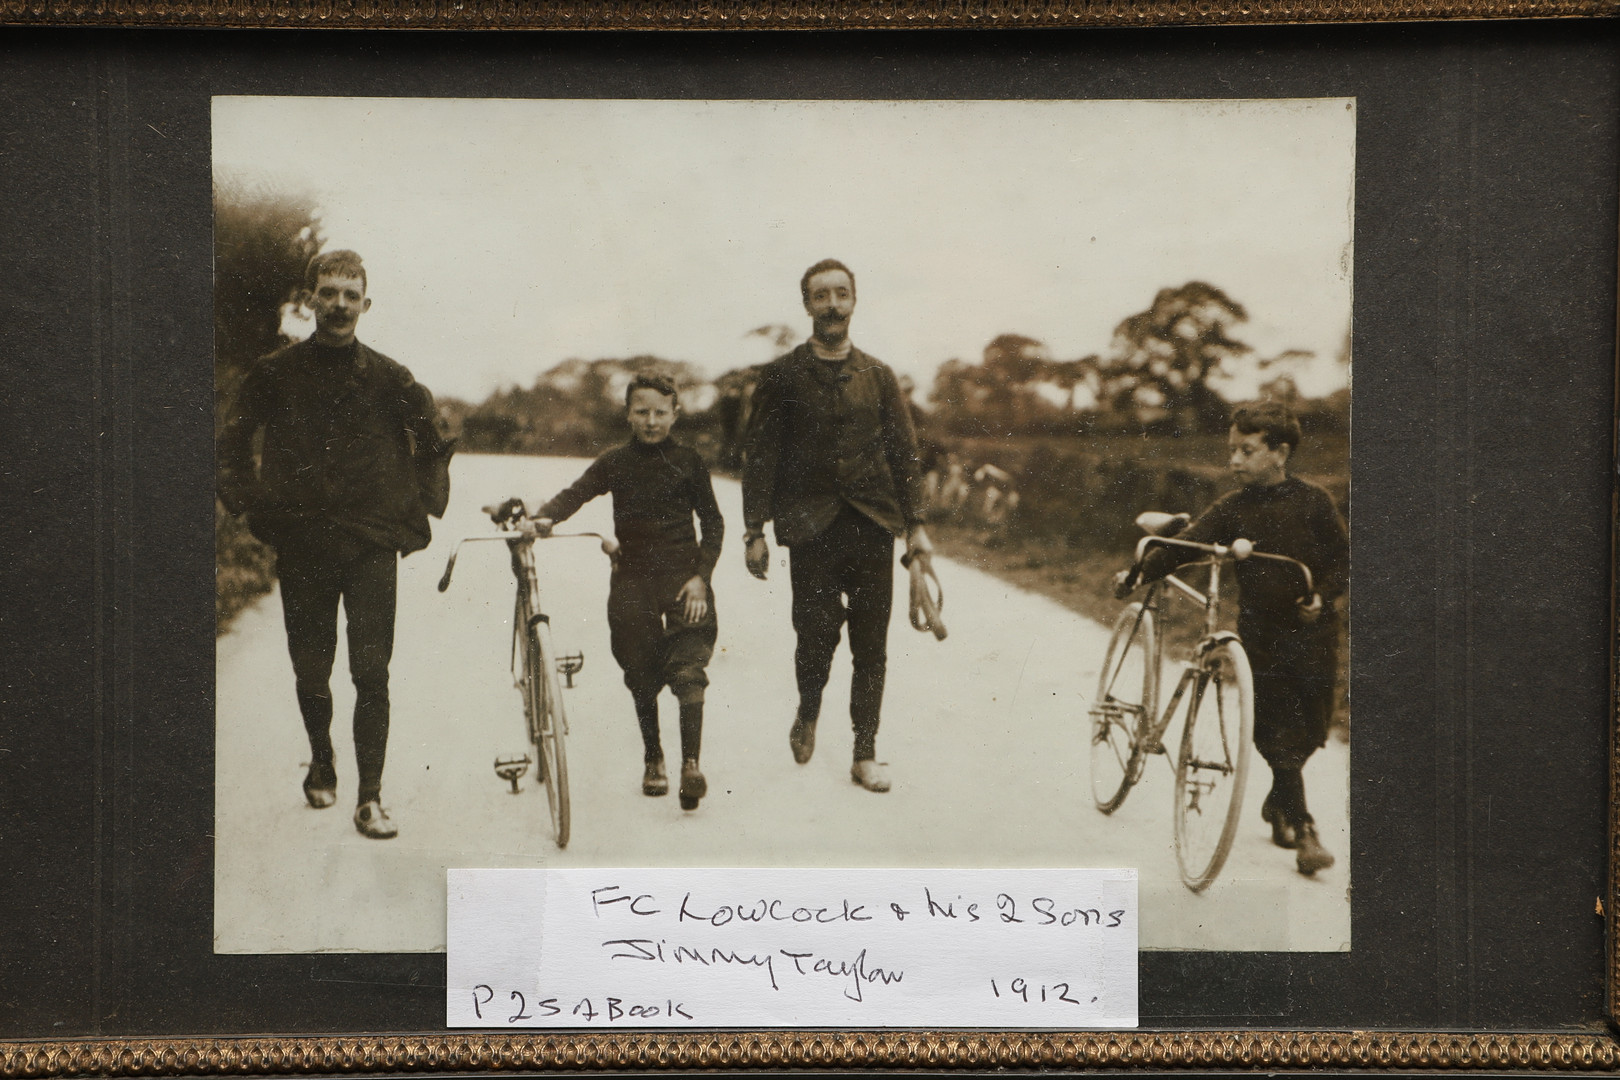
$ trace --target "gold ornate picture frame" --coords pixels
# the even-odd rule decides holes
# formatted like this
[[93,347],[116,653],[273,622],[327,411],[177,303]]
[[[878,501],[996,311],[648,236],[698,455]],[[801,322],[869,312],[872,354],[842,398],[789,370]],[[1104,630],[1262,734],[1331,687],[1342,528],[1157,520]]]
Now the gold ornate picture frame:
[[[1259,1027],[1111,1032],[947,1031],[585,1032],[558,1034],[375,1031],[236,1035],[175,1016],[167,1035],[99,1037],[80,1032],[14,1034],[6,1027],[4,1003],[27,995],[26,965],[0,966],[0,1074],[6,1077],[464,1073],[503,1071],[828,1070],[988,1071],[992,1070],[1425,1072],[1432,1070],[1527,1073],[1613,1071],[1620,1062],[1615,1013],[1620,957],[1615,938],[1620,748],[1606,716],[1609,819],[1602,893],[1590,900],[1605,929],[1603,1017],[1574,1017],[1565,1029],[1413,1030],[1372,1018],[1342,1029],[1290,1030]],[[1471,0],[1436,3],[1177,4],[1173,3],[750,3],[722,5],[588,3],[475,5],[356,3],[219,4],[112,2],[53,4],[0,0],[0,21],[11,25],[12,49],[38,42],[58,51],[106,49],[97,64],[122,65],[117,36],[91,32],[99,28],[405,28],[447,30],[772,30],[983,29],[966,46],[999,31],[1182,26],[1189,31],[1252,24],[1334,27],[1411,21],[1436,34],[1435,20],[1572,19],[1613,40],[1616,0],[1513,3]],[[130,525],[118,519],[134,501],[132,473],[109,453],[92,467],[113,482],[90,529],[99,536],[94,557],[106,578],[90,647],[118,651],[141,632],[118,615],[119,602],[138,591],[127,553]],[[153,182],[135,158],[123,151],[104,156],[93,195],[102,223],[121,220],[115,205],[149,199]],[[132,707],[138,676],[122,661],[110,660],[97,685],[96,721]],[[116,811],[137,813],[155,789],[132,764],[128,773],[95,773]],[[108,405],[126,439],[138,430],[134,385],[121,375],[110,384],[125,397]],[[115,248],[109,280],[124,281],[162,268]],[[1595,325],[1607,311],[1612,348],[1614,295],[1587,297],[1580,310]],[[1452,282],[1438,303],[1460,319],[1469,308],[1466,290]],[[100,292],[92,302],[128,324],[127,300]],[[128,330],[98,328],[98,349],[128,347]],[[1434,570],[1435,589],[1466,587],[1455,571]],[[160,962],[133,943],[120,954],[128,964]],[[92,887],[109,898],[129,883],[98,879]],[[98,108],[135,115],[103,89]],[[1620,223],[1611,219],[1609,235],[1593,242],[1612,254]],[[1603,635],[1610,658],[1616,650],[1612,610]],[[26,823],[32,811],[19,806],[1,826]],[[200,479],[187,474],[168,478],[170,492]],[[1472,385],[1461,375],[1447,386],[1464,397]],[[194,863],[170,868],[177,877],[198,872]],[[194,853],[207,847],[196,838],[177,847]],[[1464,502],[1473,491],[1459,488],[1447,497]],[[199,648],[194,634],[176,650]],[[206,303],[188,316],[206,319]],[[200,1017],[211,1004],[191,1002]],[[1455,657],[1462,670],[1477,660]]]

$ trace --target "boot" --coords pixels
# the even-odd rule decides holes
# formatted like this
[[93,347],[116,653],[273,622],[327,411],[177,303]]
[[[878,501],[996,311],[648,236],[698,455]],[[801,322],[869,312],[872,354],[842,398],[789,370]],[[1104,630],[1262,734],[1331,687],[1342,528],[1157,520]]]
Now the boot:
[[699,768],[698,760],[694,758],[687,758],[683,760],[679,790],[679,797],[681,808],[687,811],[695,810],[707,790],[706,781]]
[[667,794],[669,787],[664,760],[661,758],[645,763],[642,790],[644,795],[656,797]]
[[1321,844],[1313,822],[1306,822],[1296,827],[1296,864],[1298,872],[1307,876],[1312,876],[1319,870],[1327,869],[1334,865],[1335,859]]
[[802,765],[810,762],[815,747],[816,719],[806,720],[801,716],[796,718],[790,730],[789,741],[795,762]]
[[1284,818],[1273,806],[1269,794],[1261,809],[1261,816],[1271,827],[1271,840],[1274,845],[1286,849],[1295,849],[1297,845],[1296,827]]

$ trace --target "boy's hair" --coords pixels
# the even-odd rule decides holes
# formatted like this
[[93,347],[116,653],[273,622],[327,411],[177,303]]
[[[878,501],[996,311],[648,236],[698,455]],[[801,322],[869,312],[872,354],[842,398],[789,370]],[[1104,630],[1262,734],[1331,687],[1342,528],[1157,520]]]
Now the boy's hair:
[[318,279],[324,275],[331,276],[356,277],[362,282],[362,286],[366,286],[366,272],[360,256],[352,250],[341,249],[318,254],[309,261],[305,275],[305,285],[311,292],[317,287]]
[[1274,450],[1280,445],[1288,445],[1292,451],[1296,449],[1301,439],[1301,428],[1292,410],[1280,402],[1267,400],[1241,406],[1234,412],[1232,424],[1239,432],[1245,435],[1258,433],[1263,435],[1267,447]]
[[679,401],[677,389],[673,380],[665,375],[653,373],[641,373],[634,376],[626,387],[625,396],[625,406],[629,407],[632,395],[637,389],[650,389],[670,398],[673,404],[678,405]]
[[839,260],[828,258],[819,261],[808,268],[801,278],[800,286],[802,299],[807,305],[809,298],[809,285],[811,278],[820,273],[831,270],[842,270],[849,278],[852,295],[855,291],[855,276],[851,270]]

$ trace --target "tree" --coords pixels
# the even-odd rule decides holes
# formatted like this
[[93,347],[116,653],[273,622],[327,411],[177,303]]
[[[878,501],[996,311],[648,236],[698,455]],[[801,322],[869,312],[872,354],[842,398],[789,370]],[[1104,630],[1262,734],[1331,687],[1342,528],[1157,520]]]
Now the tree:
[[707,412],[716,392],[701,370],[691,363],[644,355],[623,359],[565,360],[541,374],[530,388],[513,387],[493,392],[481,405],[467,407],[461,420],[464,449],[484,452],[594,454],[625,437],[625,389],[637,374],[660,374],[675,381],[685,417],[681,431],[694,440],[711,424]]
[[[283,342],[279,332],[282,305],[297,294],[309,259],[321,248],[320,222],[311,196],[281,193],[219,181],[214,189],[214,225],[216,434],[223,420],[225,405],[235,393],[248,363]],[[216,632],[223,632],[233,615],[269,589],[274,574],[271,552],[251,536],[242,521],[216,505]]]
[[298,294],[308,262],[324,243],[312,195],[249,187],[229,180],[217,180],[214,192],[215,360],[216,394],[227,399],[248,363],[284,343],[279,331],[282,306]]
[[1149,309],[1126,317],[1114,330],[1114,353],[1104,365],[1104,399],[1117,411],[1133,411],[1165,420],[1174,431],[1223,429],[1229,417],[1229,406],[1208,386],[1208,380],[1227,360],[1253,351],[1229,334],[1230,325],[1247,320],[1245,308],[1216,286],[1193,280],[1177,288],[1160,289]]

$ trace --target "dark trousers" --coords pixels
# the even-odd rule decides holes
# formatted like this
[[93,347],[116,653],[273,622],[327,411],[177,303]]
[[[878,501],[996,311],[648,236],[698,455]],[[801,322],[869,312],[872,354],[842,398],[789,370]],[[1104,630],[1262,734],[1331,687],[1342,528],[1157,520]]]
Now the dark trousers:
[[830,527],[812,540],[789,547],[792,594],[792,623],[797,635],[795,662],[801,717],[817,719],[843,624],[848,623],[853,672],[850,704],[855,761],[873,759],[885,682],[887,636],[892,606],[894,537],[887,529],[846,505]]
[[680,703],[703,703],[708,678],[706,672],[717,638],[717,618],[713,592],[710,588],[707,616],[693,624],[685,621],[684,606],[675,601],[690,573],[659,568],[622,565],[612,574],[608,603],[611,651],[624,673],[625,684],[634,696],[656,695],[667,684]]
[[375,800],[379,795],[389,727],[388,671],[393,646],[396,605],[397,553],[376,546],[334,556],[289,550],[278,553],[278,567],[289,652],[294,669],[297,698],[310,743],[313,763],[331,765],[333,752],[329,731],[334,707],[329,683],[336,652],[338,607],[340,598],[345,612],[350,674],[357,694],[352,725],[359,779],[357,803]]

